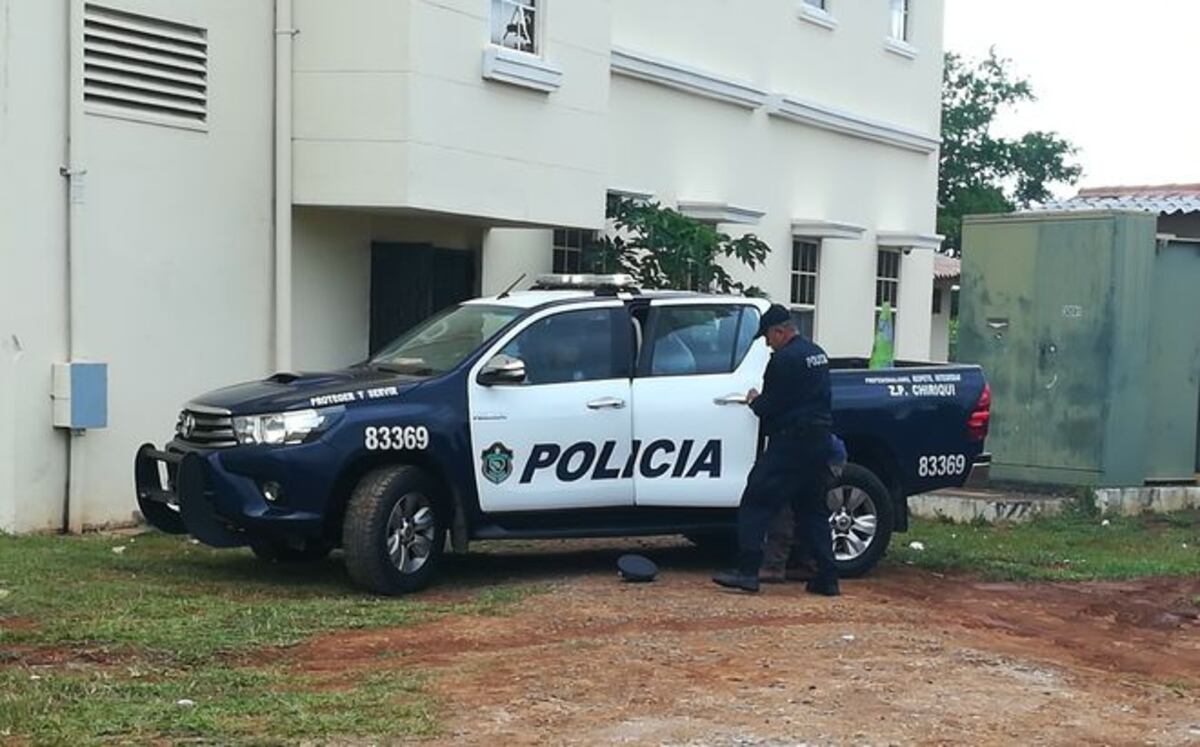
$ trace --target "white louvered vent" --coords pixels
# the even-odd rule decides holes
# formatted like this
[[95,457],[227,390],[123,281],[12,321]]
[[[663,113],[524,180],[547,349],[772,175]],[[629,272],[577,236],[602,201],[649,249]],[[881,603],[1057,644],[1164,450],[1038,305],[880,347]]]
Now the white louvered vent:
[[208,55],[207,32],[201,28],[87,3],[85,7],[84,69],[84,98],[86,103],[97,111],[132,115],[153,120],[158,119],[203,127],[207,122],[207,71]]

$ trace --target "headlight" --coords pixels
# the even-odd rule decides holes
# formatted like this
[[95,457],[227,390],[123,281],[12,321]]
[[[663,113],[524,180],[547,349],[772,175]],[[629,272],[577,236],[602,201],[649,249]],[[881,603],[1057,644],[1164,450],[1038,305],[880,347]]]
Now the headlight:
[[338,408],[311,409],[269,414],[248,416],[234,416],[233,427],[238,442],[243,445],[265,444],[270,445],[296,444],[304,442],[309,436],[317,433],[332,422],[344,409]]

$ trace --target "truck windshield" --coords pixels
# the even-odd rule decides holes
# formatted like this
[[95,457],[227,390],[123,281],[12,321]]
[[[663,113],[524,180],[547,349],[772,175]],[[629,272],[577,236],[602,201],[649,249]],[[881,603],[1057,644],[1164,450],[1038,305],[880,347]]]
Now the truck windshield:
[[450,371],[493,337],[510,322],[522,313],[521,309],[501,306],[473,305],[454,306],[419,324],[379,351],[367,364],[374,367],[417,376],[435,376]]

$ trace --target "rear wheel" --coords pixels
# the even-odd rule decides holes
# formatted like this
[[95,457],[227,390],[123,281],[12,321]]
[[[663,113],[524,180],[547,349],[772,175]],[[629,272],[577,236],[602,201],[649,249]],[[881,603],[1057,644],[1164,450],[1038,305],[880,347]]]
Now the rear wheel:
[[891,495],[879,479],[867,468],[854,464],[848,464],[834,486],[827,492],[827,503],[830,513],[829,521],[833,537],[834,553],[839,576],[844,577],[860,576],[870,571],[882,558],[890,541],[894,524],[894,507]]
[[416,591],[429,585],[441,564],[447,521],[431,480],[420,468],[405,465],[381,468],[367,474],[358,484],[351,495],[343,529],[343,546],[348,572],[356,583],[378,594],[398,595]]

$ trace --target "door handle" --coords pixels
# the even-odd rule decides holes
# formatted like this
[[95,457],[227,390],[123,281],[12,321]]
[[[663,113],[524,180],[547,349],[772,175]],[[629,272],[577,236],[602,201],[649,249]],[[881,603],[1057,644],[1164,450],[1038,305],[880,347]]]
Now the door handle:
[[605,397],[588,402],[587,407],[592,410],[611,409],[623,409],[626,405],[625,400],[615,397]]
[[716,398],[713,400],[715,404],[723,406],[732,405],[743,405],[747,404],[747,396],[744,394],[737,394],[735,393]]

